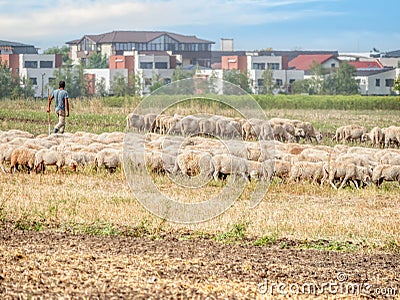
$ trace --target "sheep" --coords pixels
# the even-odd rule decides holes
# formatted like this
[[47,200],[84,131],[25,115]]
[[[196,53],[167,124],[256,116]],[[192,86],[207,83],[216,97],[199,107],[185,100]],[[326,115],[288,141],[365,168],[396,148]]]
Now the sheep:
[[62,166],[69,165],[75,172],[76,168],[76,163],[71,158],[67,156],[65,152],[59,152],[47,149],[42,149],[35,153],[34,160],[34,169],[37,174],[41,170],[43,174],[45,170],[45,166],[53,165],[56,166],[56,173],[59,169],[63,173]]
[[174,116],[172,117],[170,117],[167,121],[167,125],[168,131],[167,129],[167,134],[181,134],[181,128],[180,124],[181,118]]
[[144,130],[145,127],[144,116],[132,112],[126,116],[126,126],[127,130],[132,129],[137,129],[140,133],[140,131]]
[[111,173],[115,172],[115,171],[120,165],[121,161],[120,156],[121,156],[121,152],[122,151],[108,148],[105,148],[96,154],[94,164],[95,162],[95,169],[100,168],[103,166]]
[[182,119],[180,123],[182,135],[195,135],[199,133],[199,123],[200,119],[194,116],[190,115],[183,118]]
[[[280,178],[282,183],[286,178],[288,178],[289,177],[291,168],[291,162],[278,159],[277,158],[274,162],[274,176]],[[271,162],[272,162],[272,160],[268,161]],[[265,162],[269,162],[267,161],[265,161]]]
[[400,185],[400,166],[398,165],[393,165],[381,164],[376,167],[373,171],[372,176],[372,181],[377,187],[381,187],[382,184],[384,180],[387,181],[397,181]]
[[250,178],[261,179],[259,180],[264,180],[268,182],[272,179],[274,166],[273,165],[273,161],[258,162],[254,161],[248,161],[249,165],[249,172]]
[[144,115],[144,129],[148,131],[154,132],[153,127],[155,126],[155,122],[157,115],[158,114],[153,113],[149,113]]
[[250,171],[249,162],[245,159],[237,157],[233,155],[215,155],[212,159],[213,168],[214,168],[213,176],[215,181],[218,181],[218,177],[220,174],[225,175],[241,175],[245,180],[250,181],[249,177],[250,175]]
[[340,127],[336,129],[336,130],[334,138],[337,141],[335,142],[340,142],[342,140],[344,141],[345,132],[346,128],[346,126],[340,126]]
[[35,151],[25,147],[18,147],[12,151],[11,158],[11,162],[10,173],[12,173],[18,171],[18,167],[19,165],[24,166],[28,169],[28,175],[33,168],[34,167]]
[[385,141],[385,146],[387,147],[391,147],[389,146],[394,145],[398,147],[400,146],[400,127],[395,126],[391,126],[389,127],[384,129]]
[[341,154],[337,156],[335,161],[338,162],[342,162],[346,163],[353,164],[364,167],[369,167],[373,168],[377,165],[376,161],[371,159],[368,155],[362,154],[356,155],[349,153],[351,154]]
[[380,147],[384,146],[384,138],[385,140],[384,134],[381,128],[377,127],[375,127],[368,133],[366,133],[362,135],[361,140],[363,142],[371,141],[372,145],[372,146],[376,147],[376,146]]
[[206,118],[204,119],[200,119],[198,123],[199,127],[199,133],[205,135],[215,136],[216,134],[216,122],[214,119],[210,118]]
[[254,118],[245,121],[242,125],[242,138],[245,140],[256,139],[260,139],[263,123],[266,121]]
[[13,145],[7,144],[0,144],[0,167],[3,172],[3,173],[7,173],[6,168],[5,170],[4,163],[7,162],[11,162],[11,156],[14,149],[18,147]]
[[241,125],[238,121],[234,120],[221,120],[221,119],[217,121],[217,125],[218,129],[217,133],[220,137],[231,138],[236,138],[241,137],[241,133],[242,129],[241,130]]
[[304,149],[300,154],[299,153],[298,160],[303,161],[315,162],[328,161],[331,157],[332,154],[331,153],[324,150],[320,150],[313,148],[306,148],[308,149]]
[[187,150],[182,153],[178,155],[176,160],[174,169],[172,173],[176,174],[178,170],[181,170],[182,174],[192,177],[199,175],[210,179],[214,171],[214,166],[212,162],[212,157],[209,153],[205,153],[200,151]]
[[342,162],[336,162],[331,162],[324,164],[324,177],[321,183],[322,184],[329,175],[329,183],[334,189],[338,189],[334,182],[336,178],[339,182],[339,189],[343,188],[349,181],[352,181],[357,189],[361,186],[365,184],[369,184],[371,181],[372,169],[367,167],[358,166],[352,163]]
[[362,136],[366,134],[367,131],[365,127],[363,126],[354,125],[350,125],[350,127],[347,127],[347,131],[346,129],[345,132],[344,141],[348,142],[349,141],[353,141],[353,142],[357,140],[362,141]]
[[382,164],[399,165],[400,165],[400,153],[390,152],[385,152],[380,158],[379,163]]
[[311,162],[303,161],[301,162],[296,162],[291,166],[290,175],[290,181],[309,180],[313,182],[317,182],[321,184],[322,180],[324,176],[324,170],[323,168],[324,162],[320,161],[321,162]]
[[275,125],[272,129],[274,138],[279,141],[284,142],[295,142],[295,137],[286,131],[284,127],[281,125]]
[[314,138],[317,143],[319,143],[322,139],[322,135],[319,131],[315,129],[311,123],[307,122],[302,122],[295,125],[295,127],[302,129],[303,129],[305,139],[311,142],[312,142]]

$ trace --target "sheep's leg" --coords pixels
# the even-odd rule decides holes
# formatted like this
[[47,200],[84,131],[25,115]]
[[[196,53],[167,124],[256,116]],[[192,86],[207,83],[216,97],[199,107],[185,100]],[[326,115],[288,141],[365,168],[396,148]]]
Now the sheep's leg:
[[213,177],[216,183],[218,180],[218,175],[219,171],[217,170],[215,170],[213,174]]
[[359,190],[359,185],[357,181],[358,180],[352,180],[357,190]]
[[342,189],[345,185],[349,179],[349,177],[347,176],[345,176],[339,188],[340,189]]

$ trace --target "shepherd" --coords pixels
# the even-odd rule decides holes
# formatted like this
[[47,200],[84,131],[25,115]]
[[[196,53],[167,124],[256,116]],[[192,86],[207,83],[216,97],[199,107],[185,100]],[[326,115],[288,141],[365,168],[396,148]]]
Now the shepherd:
[[55,99],[55,112],[58,116],[58,122],[55,126],[53,132],[54,133],[64,133],[65,127],[65,118],[70,116],[69,115],[69,103],[68,94],[66,90],[65,89],[65,81],[60,81],[59,84],[59,88],[53,91],[51,95],[49,96],[48,103],[47,113],[50,113],[50,106],[53,99]]

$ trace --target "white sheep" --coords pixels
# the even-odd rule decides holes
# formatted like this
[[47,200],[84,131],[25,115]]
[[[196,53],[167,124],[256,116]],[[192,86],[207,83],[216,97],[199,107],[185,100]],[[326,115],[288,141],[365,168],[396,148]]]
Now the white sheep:
[[35,153],[34,164],[34,169],[37,174],[40,170],[43,174],[46,166],[56,166],[56,173],[59,169],[62,173],[63,172],[62,168],[66,165],[70,166],[75,172],[76,168],[76,162],[72,160],[69,156],[67,156],[66,152],[60,152],[48,149],[41,149]]
[[306,180],[314,182],[323,183],[322,180],[324,176],[324,170],[323,168],[324,162],[320,161],[318,162],[314,162],[302,161],[300,162],[296,162],[291,166],[290,175],[290,180],[293,181]]
[[372,182],[376,184],[379,188],[381,186],[384,180],[387,181],[397,181],[400,185],[400,166],[398,165],[393,165],[381,164],[383,165],[379,165],[373,170],[372,177]]
[[219,181],[218,180],[219,175],[241,175],[245,180],[249,181],[250,171],[249,162],[245,159],[231,155],[215,155],[212,159],[214,170],[213,176],[215,181]]
[[94,163],[96,168],[100,168],[104,166],[108,172],[112,173],[116,171],[115,170],[121,165],[121,157],[122,153],[121,150],[117,150],[109,148],[105,148],[96,154]]
[[365,184],[369,184],[371,181],[372,169],[366,167],[358,166],[352,163],[342,162],[336,162],[332,161],[324,164],[324,170],[325,174],[322,183],[323,183],[325,178],[329,177],[329,183],[334,189],[338,188],[335,184],[336,179],[340,183],[339,189],[343,188],[349,181],[352,181],[357,189],[361,186]]

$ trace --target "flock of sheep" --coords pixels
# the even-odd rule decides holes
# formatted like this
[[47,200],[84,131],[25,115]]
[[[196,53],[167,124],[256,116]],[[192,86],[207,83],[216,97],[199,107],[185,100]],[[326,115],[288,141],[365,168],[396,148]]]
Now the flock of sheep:
[[47,166],[54,166],[57,172],[59,169],[62,173],[64,166],[71,168],[74,172],[79,167],[83,167],[90,166],[96,168],[104,167],[112,172],[121,165],[122,147],[123,141],[125,134],[121,132],[103,133],[98,135],[92,133],[82,132],[34,136],[30,133],[18,130],[11,130],[7,131],[0,131],[0,167],[4,174],[8,172],[5,166],[5,162],[10,164],[9,172],[12,173],[19,171],[20,166],[27,170],[28,174],[31,171],[44,173]]
[[[400,149],[388,149],[370,148],[340,144],[333,147],[298,143],[300,139],[320,141],[323,136],[308,122],[278,118],[274,118],[268,121],[255,119],[248,120],[221,116],[175,116],[150,114],[142,115],[132,113],[127,116],[127,127],[137,131],[147,131],[154,132],[146,137],[134,137],[135,142],[146,147],[145,161],[138,160],[139,155],[133,147],[129,152],[132,166],[139,166],[142,162],[154,172],[180,173],[191,176],[201,173],[216,180],[221,176],[236,174],[248,180],[255,178],[266,180],[277,177],[284,181],[308,180],[322,185],[326,183],[337,189],[352,183],[357,189],[373,183],[379,186],[385,181],[396,181],[400,183]],[[371,140],[374,145],[386,146],[397,145],[400,140],[400,127],[393,126],[383,129],[375,128],[369,133],[362,127],[351,125],[338,128],[336,136],[337,141]],[[374,142],[379,131],[378,143]]]
[[[359,140],[363,142],[370,140],[372,144],[379,147],[371,148],[338,144],[333,147],[310,143],[322,140],[322,135],[308,122],[279,118],[268,120],[231,118],[217,115],[205,116],[156,115],[152,114],[141,115],[132,113],[127,116],[127,133],[117,132],[97,134],[82,132],[34,136],[30,133],[18,130],[0,131],[0,167],[4,173],[19,171],[20,165],[29,172],[44,173],[49,166],[55,166],[55,170],[63,171],[63,167],[68,167],[75,171],[81,167],[105,168],[111,172],[122,165],[123,158],[127,167],[135,169],[146,169],[155,173],[166,173],[193,177],[199,174],[215,180],[231,175],[238,175],[247,180],[255,179],[269,181],[274,177],[286,182],[304,180],[329,185],[336,189],[352,184],[358,189],[373,183],[379,186],[385,181],[396,181],[400,183],[400,150],[386,147],[400,145],[400,127],[375,128],[369,132],[363,127],[351,125],[338,128],[334,139],[341,141]],[[308,143],[298,143],[302,139]]]

